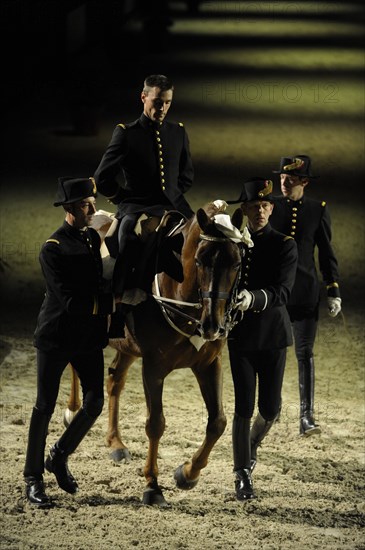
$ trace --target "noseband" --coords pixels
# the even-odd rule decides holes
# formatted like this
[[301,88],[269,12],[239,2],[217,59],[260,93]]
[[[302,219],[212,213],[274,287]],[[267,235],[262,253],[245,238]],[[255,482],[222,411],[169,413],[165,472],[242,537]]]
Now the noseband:
[[[214,291],[201,291],[199,288],[199,294],[201,298],[216,299],[230,300],[227,306],[227,310],[226,314],[232,310],[236,301],[238,290],[238,285],[240,281],[242,268],[240,267],[235,280],[234,286],[230,292]],[[230,238],[226,237],[218,237],[202,234],[200,234],[200,239],[213,242],[227,242],[229,241],[233,242]],[[242,249],[240,249],[240,254],[242,254]]]
[[[195,303],[185,302],[167,298],[161,296],[158,283],[158,275],[155,276],[155,284],[157,295],[152,295],[159,304],[166,319],[171,326],[180,333],[189,338],[191,335],[184,332],[175,325],[168,314],[168,310],[183,318],[187,319],[195,325],[195,330],[200,331],[201,324],[199,320],[180,310],[175,306],[192,307],[198,309],[202,308],[201,299],[215,299],[226,300],[227,304],[225,314],[225,326],[227,331],[231,330],[235,324],[232,314],[237,302],[238,287],[241,277],[242,266],[237,273],[233,287],[230,292],[216,291],[202,291],[199,287],[198,292],[201,301]],[[233,242],[229,237],[218,237],[201,234],[199,239],[212,242]],[[240,250],[240,254],[242,257],[243,249],[236,243]]]

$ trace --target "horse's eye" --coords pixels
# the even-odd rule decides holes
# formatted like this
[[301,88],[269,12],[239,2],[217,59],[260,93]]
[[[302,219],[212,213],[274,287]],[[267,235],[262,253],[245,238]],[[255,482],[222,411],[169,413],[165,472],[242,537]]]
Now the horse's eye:
[[196,267],[200,267],[202,266],[202,262],[197,258],[195,258],[195,261]]

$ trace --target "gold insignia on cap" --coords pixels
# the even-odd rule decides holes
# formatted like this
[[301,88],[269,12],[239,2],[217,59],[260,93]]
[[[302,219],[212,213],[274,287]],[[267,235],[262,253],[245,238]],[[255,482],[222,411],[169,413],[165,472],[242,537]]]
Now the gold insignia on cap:
[[304,162],[303,160],[298,158],[294,158],[292,163],[284,166],[283,167],[284,170],[291,170],[303,168]]
[[96,194],[97,190],[95,179],[92,177],[88,178],[90,179],[93,185],[93,194]]
[[258,197],[262,198],[270,194],[272,191],[273,186],[273,182],[270,180],[266,180],[265,182],[265,186],[263,190],[259,191],[258,196]]
[[185,125],[181,122],[178,123],[180,127],[183,127]]

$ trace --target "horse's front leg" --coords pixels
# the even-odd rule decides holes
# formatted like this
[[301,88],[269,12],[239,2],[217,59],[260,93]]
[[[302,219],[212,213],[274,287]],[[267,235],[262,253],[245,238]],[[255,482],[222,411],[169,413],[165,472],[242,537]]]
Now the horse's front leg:
[[164,379],[160,373],[153,372],[151,368],[147,369],[143,364],[143,380],[147,409],[147,415],[145,428],[147,436],[149,440],[148,452],[144,469],[144,473],[146,480],[146,488],[143,495],[143,504],[149,505],[168,506],[166,501],[158,484],[158,466],[157,461],[159,442],[165,430],[165,418],[163,412],[162,398]]
[[108,405],[109,419],[107,437],[107,444],[111,449],[110,457],[116,462],[120,462],[124,459],[127,464],[130,460],[130,454],[127,447],[122,440],[119,428],[119,401],[121,392],[124,388],[129,368],[135,359],[133,356],[127,355],[117,352],[109,369],[107,381],[107,391],[109,399]]
[[205,438],[201,446],[193,456],[191,460],[179,466],[176,470],[174,476],[178,488],[188,490],[196,486],[198,482],[201,470],[207,465],[209,456],[214,446],[223,433],[227,423],[223,408],[222,397],[222,372],[220,359],[216,358],[212,364],[204,367],[203,369],[192,369],[198,381],[202,395],[206,405],[208,414],[208,420]]

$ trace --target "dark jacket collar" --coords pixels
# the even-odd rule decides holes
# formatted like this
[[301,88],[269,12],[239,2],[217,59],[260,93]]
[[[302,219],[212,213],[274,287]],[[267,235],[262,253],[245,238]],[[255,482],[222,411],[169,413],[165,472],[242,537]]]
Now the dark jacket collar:
[[290,206],[297,205],[302,205],[305,201],[305,195],[304,195],[299,199],[297,200],[293,200],[289,198],[283,196],[283,198],[286,203],[292,205]]
[[150,119],[148,117],[147,118],[143,112],[141,116],[140,115],[139,121],[141,125],[144,129],[157,129],[159,128],[164,124],[159,122],[154,122]]
[[[70,235],[70,236],[77,237],[81,239],[82,239],[82,235],[84,231],[74,227],[75,226],[71,226],[65,219],[62,226],[62,227],[66,233]],[[86,227],[85,231],[88,232],[88,230]]]
[[250,229],[249,229],[251,236],[252,239],[254,240],[258,238],[263,236],[267,236],[272,230],[272,228],[269,222],[268,222],[266,226],[264,228],[257,231],[253,233]]

